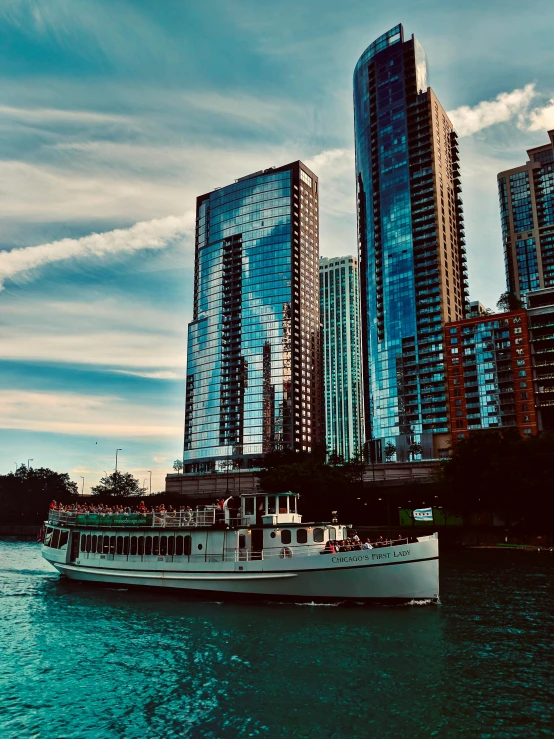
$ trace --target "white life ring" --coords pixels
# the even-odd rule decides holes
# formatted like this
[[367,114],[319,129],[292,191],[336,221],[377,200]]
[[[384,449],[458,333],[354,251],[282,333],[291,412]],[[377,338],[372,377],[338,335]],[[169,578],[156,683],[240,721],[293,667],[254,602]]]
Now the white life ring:
[[294,555],[293,554],[292,550],[288,547],[283,547],[280,552],[280,558],[290,558]]

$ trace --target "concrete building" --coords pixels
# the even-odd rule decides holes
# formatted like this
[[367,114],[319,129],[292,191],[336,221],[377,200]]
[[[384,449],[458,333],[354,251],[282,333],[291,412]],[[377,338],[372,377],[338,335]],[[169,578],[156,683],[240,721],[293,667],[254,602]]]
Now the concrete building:
[[528,160],[524,165],[498,173],[498,181],[502,234],[504,249],[507,289],[520,299],[530,291],[554,286],[554,129],[548,132],[550,143],[527,151]]
[[538,429],[533,382],[529,328],[526,310],[519,310],[500,314],[479,316],[445,324],[445,336],[452,442],[454,446],[459,440],[467,437],[472,431],[516,427],[522,435],[535,435]]
[[461,320],[467,313],[467,278],[457,136],[448,117],[432,89],[428,87],[426,59],[422,47],[413,36],[406,41],[400,24],[373,42],[360,57],[354,73],[354,99],[359,252],[361,284],[361,308],[365,433],[370,442],[372,460],[434,458],[444,455],[450,442],[449,435],[443,341],[444,322]]
[[189,325],[184,446],[184,473],[193,473],[259,466],[261,456],[282,448],[310,451],[325,440],[320,332],[318,178],[305,165],[298,161],[279,167],[260,171],[197,198],[194,301],[193,319]]
[[534,377],[535,401],[538,419],[539,431],[554,431],[554,286],[538,291],[527,293],[527,311],[529,326]]
[[361,362],[360,351],[359,279],[357,258],[350,256],[320,259],[320,301],[322,330],[326,436],[327,452],[337,454],[348,460],[363,452]]

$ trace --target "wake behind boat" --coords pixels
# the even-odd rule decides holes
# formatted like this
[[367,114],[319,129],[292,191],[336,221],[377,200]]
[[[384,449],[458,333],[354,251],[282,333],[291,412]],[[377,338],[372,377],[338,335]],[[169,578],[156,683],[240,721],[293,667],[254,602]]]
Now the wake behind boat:
[[102,514],[73,510],[50,510],[45,526],[42,556],[69,579],[98,583],[176,589],[193,593],[252,596],[313,601],[356,600],[403,601],[439,598],[438,538],[435,534],[381,544],[347,545],[347,527],[334,523],[303,523],[297,508],[297,494],[288,492],[279,494],[242,494],[239,499],[230,498],[223,503],[179,511]]

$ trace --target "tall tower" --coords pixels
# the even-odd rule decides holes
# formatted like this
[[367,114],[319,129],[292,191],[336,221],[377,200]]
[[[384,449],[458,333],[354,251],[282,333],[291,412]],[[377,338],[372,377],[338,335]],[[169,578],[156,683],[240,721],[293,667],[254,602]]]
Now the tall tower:
[[373,458],[402,460],[437,457],[448,444],[447,404],[442,329],[444,322],[464,318],[468,296],[457,138],[450,120],[428,84],[424,50],[414,37],[406,41],[400,24],[373,42],[359,58],[354,74],[354,98],[363,370],[364,383],[365,431]]
[[323,359],[325,406],[326,441],[328,454],[336,453],[348,460],[363,452],[361,364],[360,353],[359,297],[358,258],[351,256],[320,259],[320,278],[321,316],[323,335]]
[[498,183],[505,262],[507,289],[520,299],[530,291],[554,286],[554,129],[548,132],[550,143],[527,151],[528,161],[523,165],[498,174]]
[[257,467],[263,454],[285,448],[309,451],[324,441],[319,299],[318,178],[299,161],[281,167],[263,170],[197,198],[193,321],[189,324],[184,447],[184,472],[212,472],[228,467]]

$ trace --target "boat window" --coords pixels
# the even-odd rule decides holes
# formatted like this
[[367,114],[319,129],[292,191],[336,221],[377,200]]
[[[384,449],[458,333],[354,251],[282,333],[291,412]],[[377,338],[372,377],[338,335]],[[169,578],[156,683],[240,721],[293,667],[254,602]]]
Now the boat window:
[[244,509],[245,515],[253,515],[254,513],[254,498],[245,498],[244,505]]
[[282,544],[290,544],[291,542],[291,532],[289,529],[285,529],[281,531],[281,540]]
[[330,527],[329,530],[329,539],[334,540],[338,539],[337,538],[337,532],[335,528],[334,527]]
[[86,551],[86,535],[84,534],[81,535],[81,540],[80,549],[82,552]]
[[324,529],[322,528],[315,528],[313,531],[313,541],[317,543],[320,543],[324,541]]
[[90,552],[91,550],[91,536],[89,533],[86,538],[86,552]]
[[96,552],[99,553],[102,551],[102,537],[100,534],[97,538],[97,541]]
[[289,507],[290,513],[295,513],[296,511],[296,498],[291,496],[289,499]]
[[298,544],[306,544],[308,538],[306,529],[297,529],[296,534],[296,540]]
[[191,554],[191,536],[185,536],[184,539],[184,554],[188,556],[189,555]]
[[152,548],[152,554],[155,555],[159,555],[159,536],[155,536],[153,537]]
[[129,555],[129,549],[130,539],[129,535],[124,537],[123,546],[123,554],[125,555]]
[[116,546],[116,537],[115,535],[110,537],[110,554],[115,554]]
[[239,534],[239,549],[245,549],[246,547],[246,536],[243,534]]
[[347,529],[345,527],[341,530],[343,531],[342,536],[342,538],[343,540],[347,538]]
[[147,535],[146,539],[146,543],[145,554],[147,555],[151,555],[152,553],[152,537]]
[[55,549],[58,548],[59,542],[60,533],[59,529],[54,529],[53,535],[51,541],[50,546]]
[[117,555],[121,555],[123,551],[123,539],[122,535],[117,537],[116,550]]
[[169,536],[171,537],[168,537],[168,554],[172,556],[174,553],[174,544],[175,540],[173,536]]
[[67,545],[69,538],[69,531],[60,531],[60,534],[58,547],[61,549],[67,546]]
[[165,556],[166,554],[167,556],[167,536],[161,536],[160,545],[160,554]]
[[51,547],[51,543],[53,531],[54,530],[50,527],[46,527],[44,541],[44,546]]
[[285,514],[288,512],[287,505],[287,496],[279,496],[279,513],[281,514]]
[[181,536],[177,536],[176,539],[176,552],[175,552],[177,556],[182,556],[183,552],[183,537]]
[[276,512],[276,496],[268,496],[268,514],[275,514]]
[[137,553],[137,539],[136,535],[131,537],[130,548],[130,554],[132,555],[136,555]]
[[91,547],[91,551],[94,552],[96,552],[97,540],[97,535],[92,535]]
[[144,553],[144,537],[139,535],[138,540],[138,546],[137,548],[138,554],[142,556]]

